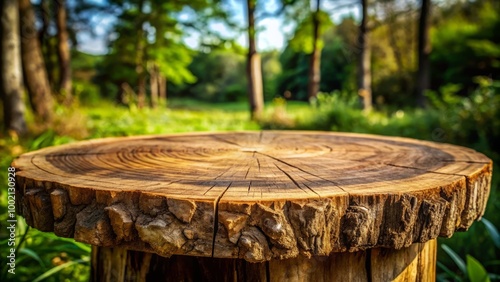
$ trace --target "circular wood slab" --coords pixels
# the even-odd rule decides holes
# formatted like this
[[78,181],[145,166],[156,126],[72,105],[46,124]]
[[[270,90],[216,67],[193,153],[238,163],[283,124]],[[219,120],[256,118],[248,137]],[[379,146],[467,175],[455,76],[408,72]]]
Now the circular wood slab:
[[58,235],[99,246],[118,246],[133,250],[152,252],[165,256],[176,254],[244,259],[253,262],[313,255],[328,255],[333,252],[355,251],[378,247],[398,249],[441,236],[449,237],[457,230],[465,230],[483,214],[489,192],[492,166],[491,160],[476,151],[462,147],[410,139],[346,133],[265,131],[259,132],[202,133],[101,139],[48,148],[25,154],[12,162],[17,171],[18,209],[30,225],[44,231],[53,231]]

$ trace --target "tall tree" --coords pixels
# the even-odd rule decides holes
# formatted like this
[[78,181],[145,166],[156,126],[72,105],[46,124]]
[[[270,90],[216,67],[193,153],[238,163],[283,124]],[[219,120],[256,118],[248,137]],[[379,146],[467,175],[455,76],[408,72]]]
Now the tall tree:
[[136,63],[137,85],[137,104],[139,108],[143,108],[145,106],[146,92],[146,78],[145,63],[146,41],[144,28],[145,18],[144,12],[145,0],[139,0],[137,5],[138,13],[135,22],[135,28],[137,32],[136,43]]
[[431,4],[431,0],[421,0],[421,5],[419,21],[418,40],[418,68],[416,89],[417,101],[417,106],[424,108],[426,105],[425,91],[429,88],[430,74],[429,57],[431,50],[431,46],[429,37],[430,21]]
[[41,26],[38,32],[39,39],[42,50],[42,54],[44,55],[47,71],[49,83],[51,88],[55,89],[54,76],[55,64],[53,59],[51,59],[55,56],[55,52],[49,31],[49,27],[51,23],[52,18],[51,3],[53,1],[45,0],[41,0],[39,5],[40,11]]
[[72,99],[72,77],[70,61],[71,59],[69,43],[69,37],[67,27],[67,15],[66,0],[57,0],[56,3],[56,15],[57,37],[57,51],[59,63],[59,71],[60,75],[59,80],[59,93],[63,96],[64,104],[69,104]]
[[362,16],[361,21],[359,28],[359,33],[358,42],[359,46],[358,77],[358,93],[360,97],[361,104],[364,111],[370,111],[372,107],[371,72],[371,51],[369,31],[368,20],[368,0],[361,0],[361,12]]
[[[155,75],[153,83],[158,84],[160,100],[163,104],[166,96],[166,78],[173,84],[179,84],[185,82],[194,82],[196,79],[187,68],[191,61],[191,55],[192,51],[187,48],[182,41],[182,30],[177,17],[178,13],[188,6],[195,11],[207,8],[209,3],[205,0],[182,2],[166,2],[162,0],[110,0],[121,11],[113,32],[117,35],[110,45],[110,52],[104,62],[104,75],[117,84],[121,85],[126,82],[136,86],[121,93],[136,93],[138,107],[146,106],[146,87],[148,80],[147,71],[154,69],[146,67],[154,64],[157,74],[150,74],[150,78]],[[118,66],[122,69],[119,73],[113,71]]]
[[35,15],[30,0],[19,0],[19,11],[21,26],[21,52],[24,80],[30,99],[31,105],[34,111],[35,115],[45,122],[51,121],[53,117],[53,110],[54,102],[51,91],[46,70],[45,65],[35,27]]
[[259,118],[262,113],[264,105],[263,96],[262,71],[261,70],[261,60],[256,48],[256,39],[255,12],[257,0],[246,0],[247,11],[248,31],[248,43],[247,66],[248,92],[249,104],[250,104],[251,118],[254,120]]
[[25,110],[22,98],[22,75],[20,43],[19,28],[19,9],[17,0],[3,0],[0,5],[0,17],[1,21],[0,32],[0,63],[1,67],[0,82],[0,91],[3,102],[4,114],[4,122],[6,130],[13,130],[19,135],[26,133],[26,125],[24,115]]
[[312,18],[313,28],[313,47],[311,55],[309,64],[308,87],[308,98],[310,101],[315,99],[319,90],[320,84],[321,75],[320,71],[321,53],[321,49],[318,45],[320,34],[319,36],[320,22],[319,16],[320,12],[320,0],[316,0],[316,10],[313,14]]

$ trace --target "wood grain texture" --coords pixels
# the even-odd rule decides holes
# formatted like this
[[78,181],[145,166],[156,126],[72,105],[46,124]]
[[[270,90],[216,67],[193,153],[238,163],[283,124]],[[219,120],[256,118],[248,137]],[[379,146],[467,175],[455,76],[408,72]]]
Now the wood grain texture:
[[93,247],[92,281],[110,282],[115,281],[215,281],[225,281],[280,282],[284,281],[293,282],[312,281],[316,282],[353,281],[359,282],[370,281],[389,281],[420,282],[435,281],[436,249],[436,239],[423,243],[415,243],[408,247],[397,250],[375,248],[364,251],[340,253],[334,253],[329,256],[320,256],[308,258],[303,256],[295,258],[255,263],[248,262],[242,259],[227,259],[185,256],[174,256],[167,258],[152,254],[127,250],[119,248]]
[[299,257],[324,256],[336,252],[354,252],[380,247],[400,249],[419,242],[426,242],[439,236],[450,237],[456,230],[465,230],[483,214],[490,188],[492,164],[490,159],[469,148],[403,138],[341,133],[286,131],[265,131],[259,132],[201,133],[101,139],[48,148],[24,154],[12,163],[17,170],[17,199],[18,209],[30,226],[94,245],[155,253],[166,257],[176,254],[224,258],[241,258],[251,262]]

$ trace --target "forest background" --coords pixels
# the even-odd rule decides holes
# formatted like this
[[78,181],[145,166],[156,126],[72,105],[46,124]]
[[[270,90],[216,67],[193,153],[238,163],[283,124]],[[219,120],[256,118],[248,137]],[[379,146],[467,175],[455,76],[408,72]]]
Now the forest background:
[[[0,55],[1,132],[0,147],[0,183],[6,187],[8,168],[14,157],[30,150],[93,138],[193,131],[297,129],[358,132],[409,137],[457,144],[473,148],[489,156],[495,163],[491,195],[484,218],[468,231],[440,241],[438,275],[439,281],[484,281],[500,279],[500,209],[498,165],[500,158],[500,2],[493,0],[238,0],[195,0],[191,1],[125,0],[3,0],[1,4]],[[8,233],[4,227],[0,231],[2,280],[31,281],[88,281],[90,246],[30,229],[20,216],[17,232],[17,275],[8,276],[5,262]],[[6,188],[0,191],[0,222],[7,222]]]

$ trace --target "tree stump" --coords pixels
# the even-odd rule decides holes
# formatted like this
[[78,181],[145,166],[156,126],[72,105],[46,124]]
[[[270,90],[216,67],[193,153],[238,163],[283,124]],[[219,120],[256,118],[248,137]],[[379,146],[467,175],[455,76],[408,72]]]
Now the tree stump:
[[93,245],[92,276],[95,281],[332,281],[435,281],[436,237],[451,237],[455,231],[466,230],[483,215],[490,188],[492,161],[476,151],[462,147],[403,138],[347,133],[264,131],[256,132],[201,133],[100,139],[49,148],[25,154],[12,162],[17,171],[17,208],[30,226]]

